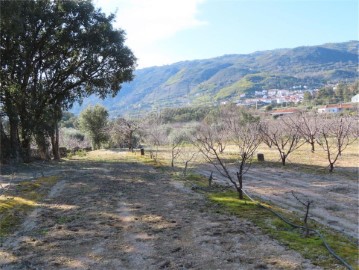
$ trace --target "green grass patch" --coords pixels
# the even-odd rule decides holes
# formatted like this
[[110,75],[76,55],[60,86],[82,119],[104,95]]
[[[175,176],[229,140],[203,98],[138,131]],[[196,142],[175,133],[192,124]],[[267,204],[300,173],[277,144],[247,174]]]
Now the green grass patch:
[[54,176],[48,177],[42,177],[33,181],[24,181],[17,184],[15,190],[11,191],[8,196],[2,195],[0,197],[0,237],[3,237],[11,233],[16,229],[28,212],[35,208],[38,204],[46,195],[49,191],[52,186],[58,181],[58,177]]
[[[251,201],[247,198],[246,200],[239,200],[237,197],[237,192],[231,191],[218,193],[219,192],[208,193],[208,197],[211,202],[218,204],[223,212],[230,213],[249,220],[262,229],[264,232],[288,247],[298,252],[308,259],[314,264],[322,267],[325,269],[346,269],[338,265],[341,264],[326,250],[321,239],[316,235],[311,235],[305,238],[302,230],[294,228],[283,221],[264,208]],[[346,237],[324,226],[311,221],[310,227],[319,231],[324,235],[327,242],[336,253],[354,267],[358,265],[358,247],[353,240]],[[276,207],[271,208],[285,217],[295,224],[302,225],[300,220],[292,214]],[[359,269],[358,267],[354,269]]]

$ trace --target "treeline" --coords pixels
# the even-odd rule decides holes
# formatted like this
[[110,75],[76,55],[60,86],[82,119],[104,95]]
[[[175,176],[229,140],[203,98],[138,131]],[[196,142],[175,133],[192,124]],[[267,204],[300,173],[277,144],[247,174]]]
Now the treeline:
[[310,103],[314,105],[321,105],[341,103],[350,102],[352,97],[359,93],[359,80],[351,84],[348,84],[341,82],[335,86],[330,86],[322,88],[312,96],[309,92],[306,92],[304,96],[304,102]]
[[115,30],[112,25],[115,15],[106,16],[100,9],[95,9],[91,1],[70,1],[30,0],[28,1],[2,1],[1,6],[1,70],[0,115],[1,143],[1,161],[29,162],[31,157],[30,153],[31,145],[36,144],[42,158],[48,159],[50,145],[55,159],[59,159],[59,131],[58,124],[64,111],[68,110],[76,102],[80,102],[83,98],[92,94],[96,94],[103,98],[109,94],[115,95],[119,91],[121,83],[132,80],[136,60],[131,50],[124,45],[125,35],[124,30]]
[[182,122],[180,123],[195,121],[202,121],[212,110],[213,112],[213,108],[209,107],[185,107],[181,108],[167,108],[161,111],[162,118],[164,123],[169,123]]

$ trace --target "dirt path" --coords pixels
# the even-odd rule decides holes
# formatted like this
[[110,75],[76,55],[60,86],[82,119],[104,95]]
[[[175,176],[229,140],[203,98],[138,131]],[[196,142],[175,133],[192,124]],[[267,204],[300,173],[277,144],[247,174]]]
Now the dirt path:
[[[298,197],[303,199],[307,198],[314,201],[311,211],[310,217],[321,223],[329,226],[351,237],[358,238],[359,233],[358,228],[358,210],[359,206],[358,193],[358,181],[342,177],[338,177],[335,173],[322,175],[305,173],[296,171],[282,169],[277,167],[273,168],[254,165],[244,177],[243,183],[244,187],[249,193],[269,202],[273,203],[291,211],[295,211],[300,215],[304,215],[304,210],[301,205],[293,196],[291,192],[293,190]],[[209,165],[198,168],[197,172],[207,176],[213,171],[215,181],[222,183],[229,183],[226,179],[220,175]],[[235,169],[231,167],[231,171],[235,174]]]
[[44,204],[32,213],[17,233],[8,239],[0,250],[0,269],[163,269],[319,269],[293,251],[282,246],[262,233],[248,221],[216,213],[215,209],[210,210],[201,195],[186,188],[179,182],[175,182],[159,170],[136,162],[130,162],[118,154],[121,162],[69,162],[62,164],[62,178],[55,186]]

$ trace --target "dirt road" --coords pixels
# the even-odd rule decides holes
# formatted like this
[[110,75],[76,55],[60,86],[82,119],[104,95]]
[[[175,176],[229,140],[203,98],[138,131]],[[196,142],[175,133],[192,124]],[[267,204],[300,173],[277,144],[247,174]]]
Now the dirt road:
[[[253,165],[244,177],[243,184],[245,189],[252,195],[254,195],[266,201],[298,213],[298,216],[304,216],[305,210],[301,204],[294,198],[291,191],[295,191],[296,196],[304,201],[309,200],[313,201],[309,217],[321,223],[331,227],[351,237],[358,238],[359,233],[358,228],[358,211],[359,207],[358,192],[358,180],[343,176],[339,176],[335,173],[331,174],[320,174],[308,173],[286,169],[278,167],[270,167]],[[206,165],[197,169],[198,172],[208,177],[213,170],[214,181],[224,184],[229,182],[225,178],[218,174],[212,166]],[[231,170],[235,176],[235,168],[231,167]]]
[[100,162],[74,161],[62,163],[60,167],[56,167],[61,179],[53,188],[43,205],[34,211],[17,232],[6,240],[0,250],[0,269],[7,269],[226,269],[319,269],[293,251],[282,246],[262,233],[248,221],[216,213],[215,209],[210,209],[201,195],[185,188],[181,182],[176,182],[159,170],[135,161],[131,162],[118,152],[119,162]]

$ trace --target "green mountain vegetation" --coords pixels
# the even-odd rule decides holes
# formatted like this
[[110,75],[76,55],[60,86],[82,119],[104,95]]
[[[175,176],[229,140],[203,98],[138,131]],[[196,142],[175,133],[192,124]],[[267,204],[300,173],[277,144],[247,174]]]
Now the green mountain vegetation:
[[77,113],[89,104],[100,103],[108,109],[111,115],[144,113],[148,111],[192,105],[214,105],[226,100],[236,101],[243,94],[250,96],[257,90],[277,88],[278,89],[290,89],[294,86],[298,86],[310,88],[320,88],[329,83],[335,83],[341,81],[352,82],[358,78],[358,57],[359,41],[350,41],[342,43],[330,43],[317,46],[300,47],[292,49],[280,49],[256,52],[243,55],[225,55],[217,58],[180,62],[169,65],[140,69],[135,72],[135,78],[132,82],[124,84],[119,94],[114,98],[108,98],[100,101],[95,95],[85,100],[81,107],[76,105],[72,111]]

